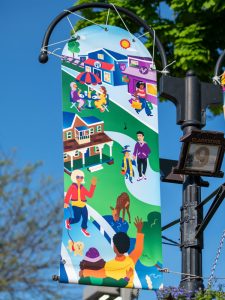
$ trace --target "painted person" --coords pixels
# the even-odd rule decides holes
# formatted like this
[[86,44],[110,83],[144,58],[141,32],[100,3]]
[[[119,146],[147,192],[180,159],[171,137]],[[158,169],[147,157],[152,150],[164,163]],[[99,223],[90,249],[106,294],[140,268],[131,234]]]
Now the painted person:
[[136,91],[134,95],[138,97],[139,99],[143,99],[146,100],[146,84],[143,82],[139,81],[136,85]]
[[133,275],[133,272],[131,268],[126,274],[126,277],[118,280],[109,277],[103,278],[87,277],[83,277],[83,271],[84,269],[89,270],[98,270],[103,269],[106,263],[104,259],[101,256],[99,252],[96,248],[92,247],[90,248],[89,248],[85,255],[84,259],[80,262],[80,269],[79,276],[80,274],[79,284],[92,285],[114,286],[125,287],[129,281],[131,276]]
[[106,107],[108,97],[106,88],[103,86],[101,86],[100,89],[100,93],[98,93],[98,97],[101,99],[95,101],[94,103],[96,107],[97,108],[101,111],[99,112],[104,112]]
[[126,179],[130,178],[129,179],[130,182],[133,183],[133,179],[134,175],[133,165],[135,165],[135,161],[131,159],[130,154],[131,151],[128,149],[129,145],[125,145],[122,151],[122,152],[124,155],[124,157],[122,163],[122,174],[124,174]]
[[87,203],[86,197],[91,198],[93,197],[96,186],[96,182],[97,182],[96,178],[92,178],[91,183],[90,190],[87,190],[84,186],[84,172],[80,170],[76,170],[71,173],[71,176],[72,184],[69,188],[66,194],[64,201],[64,208],[68,208],[70,203],[71,204],[73,212],[74,217],[70,217],[70,218],[65,220],[65,225],[66,229],[71,230],[71,224],[74,224],[79,222],[82,217],[81,229],[81,231],[86,237],[90,237],[90,233],[87,231],[88,211],[86,205],[86,201]]
[[137,138],[138,140],[135,146],[133,154],[133,160],[136,160],[137,158],[137,165],[139,176],[137,180],[138,181],[142,180],[143,179],[147,180],[146,173],[147,167],[148,157],[151,151],[148,145],[144,140],[144,134],[142,131],[138,131],[137,134]]
[[133,286],[134,274],[135,266],[143,251],[144,241],[144,235],[142,232],[143,224],[142,220],[137,217],[134,224],[137,230],[136,242],[134,250],[128,255],[125,255],[128,251],[130,247],[130,239],[128,235],[123,232],[119,232],[114,235],[113,240],[113,249],[115,253],[115,258],[105,263],[104,269],[96,270],[92,270],[84,269],[80,275],[84,277],[88,277],[103,278],[106,280],[110,278],[114,280],[118,280],[122,279],[127,281],[126,286],[132,288]]
[[72,108],[77,105],[75,104],[78,103],[78,108],[77,106],[78,111],[82,111],[80,110],[84,108],[85,101],[80,97],[81,90],[77,88],[77,84],[75,82],[71,82],[70,86],[71,90],[70,95],[72,104],[71,107]]
[[146,84],[144,82],[140,81],[136,84],[136,91],[134,95],[134,96],[138,98],[141,104],[141,109],[136,109],[137,114],[138,113],[144,109],[145,109],[145,113],[149,116],[153,116],[150,108],[147,104],[146,95],[147,97],[146,90]]

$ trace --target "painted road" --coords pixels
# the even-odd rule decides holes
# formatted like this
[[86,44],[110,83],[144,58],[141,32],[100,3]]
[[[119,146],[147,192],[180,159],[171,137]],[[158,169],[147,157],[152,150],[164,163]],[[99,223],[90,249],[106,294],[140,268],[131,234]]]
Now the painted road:
[[[106,86],[107,92],[109,95],[110,100],[119,106],[124,110],[126,111],[145,125],[154,131],[158,133],[158,117],[157,119],[158,112],[158,108],[157,106],[153,104],[153,110],[152,112],[154,116],[147,116],[144,110],[142,110],[138,115],[136,112],[131,106],[130,102],[127,100],[130,100],[131,96],[127,91],[127,87],[126,85],[120,86],[112,86],[105,83],[104,82],[104,86]],[[79,72],[69,68],[65,66],[61,66],[63,71],[75,78],[76,78],[79,73]],[[98,92],[99,92],[100,86],[96,86],[88,85],[90,86]]]
[[[135,177],[132,184],[130,181],[125,179],[125,182],[129,192],[139,200],[146,203],[154,205],[160,205],[160,176],[159,172],[156,172],[152,170],[148,160],[147,170],[146,174],[147,180],[142,180],[138,182],[137,180],[138,176],[138,172],[136,167],[134,167]],[[118,143],[122,146],[129,145],[131,150],[131,155],[136,143],[136,141],[130,137],[124,134],[117,132],[109,131],[105,131],[106,134],[112,139]],[[150,193],[146,193],[146,185],[148,190],[149,192]]]

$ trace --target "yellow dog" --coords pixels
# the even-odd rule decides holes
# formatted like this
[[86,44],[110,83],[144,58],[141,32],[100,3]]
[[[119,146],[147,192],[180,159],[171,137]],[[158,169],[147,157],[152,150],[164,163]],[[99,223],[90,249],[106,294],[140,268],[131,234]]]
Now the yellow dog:
[[84,243],[80,241],[74,242],[70,240],[68,241],[68,245],[67,249],[69,249],[72,253],[73,251],[75,256],[79,255],[81,256],[83,255]]

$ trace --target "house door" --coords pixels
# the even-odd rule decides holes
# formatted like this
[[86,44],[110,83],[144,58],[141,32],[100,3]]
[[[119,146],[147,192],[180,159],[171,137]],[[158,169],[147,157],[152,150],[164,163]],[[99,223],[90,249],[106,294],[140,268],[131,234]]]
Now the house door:
[[85,153],[85,157],[89,157],[90,155],[90,149],[88,148]]
[[93,67],[94,73],[94,74],[98,76],[100,79],[101,81],[102,79],[102,71],[98,69],[94,68]]
[[129,88],[129,92],[130,94],[134,94],[136,91],[136,87],[137,83],[139,80],[132,78],[134,77],[129,77],[130,81],[129,82],[129,86],[128,84]]
[[137,83],[140,81],[142,80],[140,80],[134,79],[133,82],[134,91],[136,91],[137,87]]

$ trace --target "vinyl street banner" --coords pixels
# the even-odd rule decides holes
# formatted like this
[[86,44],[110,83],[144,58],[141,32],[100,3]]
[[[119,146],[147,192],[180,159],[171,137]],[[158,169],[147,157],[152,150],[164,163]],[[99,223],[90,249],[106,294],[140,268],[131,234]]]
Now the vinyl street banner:
[[62,55],[62,71],[64,170],[64,219],[61,251],[60,282],[120,287],[150,289],[158,289],[162,287],[162,275],[159,271],[162,265],[160,191],[159,155],[158,144],[158,110],[156,69],[151,55],[139,39],[119,27],[107,26],[107,31],[98,26],[94,25],[82,29],[74,34],[65,46]]
[[224,71],[221,77],[221,84],[223,91],[223,104],[224,118],[225,116],[225,71]]

